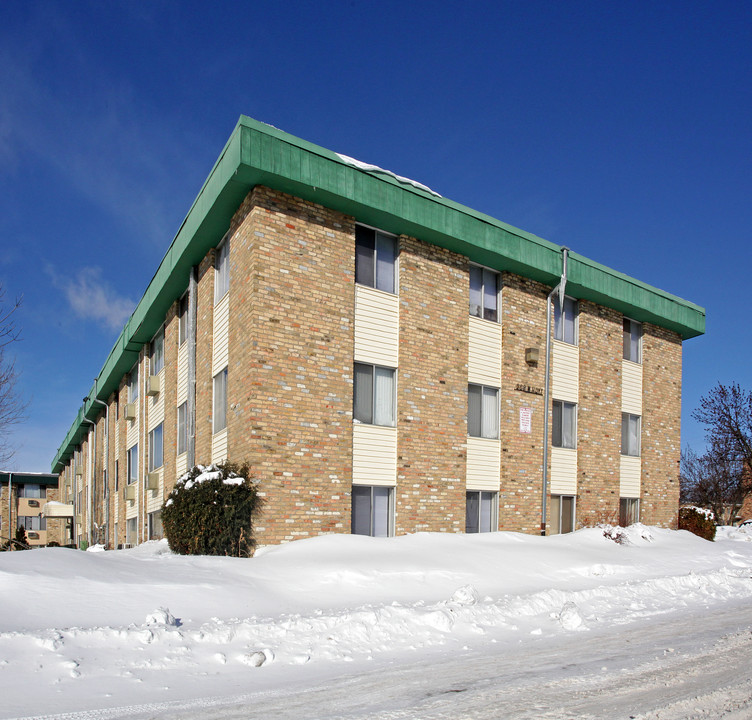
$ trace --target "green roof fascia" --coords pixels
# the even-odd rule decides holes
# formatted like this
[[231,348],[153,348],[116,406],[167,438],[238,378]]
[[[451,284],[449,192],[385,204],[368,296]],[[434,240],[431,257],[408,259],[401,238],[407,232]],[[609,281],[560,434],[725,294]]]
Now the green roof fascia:
[[58,482],[58,475],[54,474],[25,472],[0,471],[0,483],[8,483],[10,479],[13,485],[20,484],[32,484],[52,486],[57,486]]
[[[396,234],[407,234],[464,255],[473,261],[502,271],[507,270],[553,286],[561,274],[561,247],[402,180],[385,171],[357,167],[331,151],[242,115],[141,299],[113,347],[97,379],[53,461],[53,471],[60,471],[86,432],[84,419],[93,420],[103,411],[91,398],[106,400],[138,358],[140,350],[158,331],[170,306],[187,288],[189,273],[222,238],[242,200],[253,187],[261,184],[352,216],[359,221]],[[570,252],[568,268],[568,294],[613,308],[636,320],[650,322],[674,330],[685,340],[705,333],[705,309]]]

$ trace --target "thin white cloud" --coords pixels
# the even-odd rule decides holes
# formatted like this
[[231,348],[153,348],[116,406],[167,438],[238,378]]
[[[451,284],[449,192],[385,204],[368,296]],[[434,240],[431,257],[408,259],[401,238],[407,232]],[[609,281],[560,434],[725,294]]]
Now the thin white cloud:
[[133,300],[120,295],[102,279],[102,272],[100,268],[90,267],[84,267],[79,270],[77,274],[71,277],[62,278],[53,274],[53,285],[63,292],[72,310],[79,318],[92,320],[111,330],[120,330],[131,314],[136,304]]

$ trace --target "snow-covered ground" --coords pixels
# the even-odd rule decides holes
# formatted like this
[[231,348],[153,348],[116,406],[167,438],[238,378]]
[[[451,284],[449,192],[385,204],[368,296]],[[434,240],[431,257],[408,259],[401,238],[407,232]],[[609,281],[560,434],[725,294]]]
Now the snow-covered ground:
[[320,537],[262,550],[252,559],[175,556],[164,543],[148,543],[132,550],[98,553],[56,549],[0,554],[0,717],[161,718],[340,718],[348,720],[414,718],[752,718],[752,531],[721,528],[714,544],[688,534],[637,525],[609,533],[597,528],[546,538],[509,533],[470,535],[419,534],[383,540],[345,535]]

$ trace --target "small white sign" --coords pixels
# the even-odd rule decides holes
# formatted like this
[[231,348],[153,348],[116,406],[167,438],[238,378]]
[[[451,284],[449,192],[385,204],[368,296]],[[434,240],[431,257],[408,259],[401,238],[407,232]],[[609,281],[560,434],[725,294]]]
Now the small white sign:
[[521,433],[531,433],[532,408],[528,407],[521,407],[520,410],[520,419],[519,424]]

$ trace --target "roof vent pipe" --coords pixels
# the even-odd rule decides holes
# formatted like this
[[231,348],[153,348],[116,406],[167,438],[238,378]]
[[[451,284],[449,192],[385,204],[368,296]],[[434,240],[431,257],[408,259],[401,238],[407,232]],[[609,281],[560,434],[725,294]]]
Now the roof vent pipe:
[[546,333],[544,402],[543,460],[542,467],[541,535],[546,536],[547,499],[548,491],[548,474],[550,395],[551,335],[551,321],[552,297],[556,294],[560,309],[563,308],[566,289],[567,275],[567,265],[569,248],[562,246],[562,274],[559,282],[547,296],[546,311],[547,324]]

